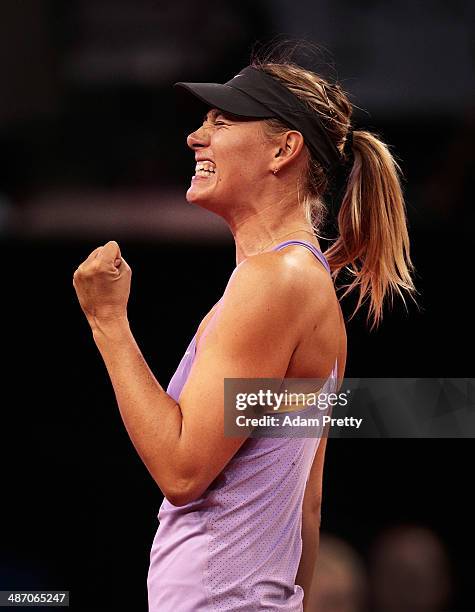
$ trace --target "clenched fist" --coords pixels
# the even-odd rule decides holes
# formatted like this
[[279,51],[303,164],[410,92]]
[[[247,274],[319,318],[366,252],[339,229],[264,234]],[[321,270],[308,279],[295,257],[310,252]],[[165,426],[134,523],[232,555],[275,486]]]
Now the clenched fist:
[[73,284],[81,307],[92,329],[98,327],[103,323],[107,323],[127,316],[127,304],[130,292],[131,276],[132,272],[130,267],[121,256],[118,243],[110,240],[108,243],[95,249],[77,269],[73,276]]

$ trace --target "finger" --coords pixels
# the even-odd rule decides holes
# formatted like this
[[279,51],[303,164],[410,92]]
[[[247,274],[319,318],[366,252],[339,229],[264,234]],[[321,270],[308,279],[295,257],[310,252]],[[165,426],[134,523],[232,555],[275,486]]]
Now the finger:
[[121,255],[119,246],[116,241],[109,241],[103,246],[102,250],[98,253],[98,257],[102,259],[107,262],[114,262],[115,259],[120,259]]
[[131,269],[124,257],[121,257],[121,268],[120,266],[121,271],[126,272]]

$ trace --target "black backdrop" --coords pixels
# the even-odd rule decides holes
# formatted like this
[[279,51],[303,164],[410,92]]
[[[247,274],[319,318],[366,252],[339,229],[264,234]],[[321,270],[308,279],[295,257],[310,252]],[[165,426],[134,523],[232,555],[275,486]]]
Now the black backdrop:
[[[107,373],[72,288],[72,272],[96,243],[16,242],[2,244],[4,287],[3,301],[3,337],[8,368],[2,404],[2,506],[0,574],[3,588],[70,588],[73,610],[129,609],[146,610],[146,576],[150,546],[158,523],[156,517],[162,496],[134,450],[121,421]],[[470,545],[473,504],[469,496],[473,443],[469,440],[361,440],[331,440],[328,444],[322,529],[341,535],[366,556],[370,544],[380,529],[394,522],[415,521],[434,528],[448,548],[456,581],[456,610],[472,600],[471,583],[473,564]],[[199,321],[220,296],[234,265],[234,253],[231,247],[121,242],[122,252],[134,270],[129,312],[132,329],[148,362],[161,384],[166,385]],[[346,376],[467,376],[470,368],[460,340],[466,337],[464,305],[456,309],[447,286],[462,286],[464,277],[443,249],[443,235],[427,244],[424,234],[413,236],[415,262],[422,280],[419,287],[424,296],[423,311],[394,309],[379,331],[368,335],[361,315],[348,324],[349,348]],[[469,240],[458,254],[461,259],[469,258]],[[352,304],[344,304],[347,315]]]
[[[206,7],[188,0],[167,4],[149,0],[103,0],[1,0],[0,21],[0,258],[3,385],[0,403],[1,464],[0,589],[70,589],[73,610],[146,610],[146,572],[162,496],[128,440],[104,366],[74,294],[71,277],[76,267],[97,245],[116,239],[134,271],[129,311],[132,329],[147,360],[162,386],[166,385],[202,317],[221,295],[235,263],[233,248],[215,243],[124,237],[111,229],[89,235],[58,231],[43,235],[28,215],[39,204],[65,189],[64,207],[84,190],[102,190],[104,208],[120,190],[169,189],[184,195],[194,161],[183,139],[196,122],[174,98],[171,83],[180,80],[226,81],[248,62],[252,43],[278,33],[309,38],[329,50],[352,100],[367,111],[356,115],[357,126],[372,129],[391,145],[402,166],[421,309],[397,307],[387,311],[380,330],[368,334],[363,312],[348,324],[347,377],[469,377],[473,375],[472,281],[474,149],[472,4],[469,0],[357,4],[341,0],[328,3],[263,1],[208,2]],[[455,581],[451,610],[475,611],[471,483],[473,446],[471,439],[331,440],[327,450],[322,528],[349,540],[365,557],[380,528],[403,521],[415,521],[433,528],[448,549]],[[351,314],[354,298],[343,303],[345,314]],[[54,227],[54,210],[47,221]]]

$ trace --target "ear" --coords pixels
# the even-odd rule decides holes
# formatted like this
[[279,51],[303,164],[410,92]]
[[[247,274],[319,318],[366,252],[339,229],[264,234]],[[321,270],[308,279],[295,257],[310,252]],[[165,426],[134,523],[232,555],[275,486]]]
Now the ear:
[[292,130],[284,133],[279,139],[276,144],[276,148],[274,156],[273,166],[272,170],[280,171],[298,158],[303,150],[304,144],[304,139],[302,135],[299,131]]

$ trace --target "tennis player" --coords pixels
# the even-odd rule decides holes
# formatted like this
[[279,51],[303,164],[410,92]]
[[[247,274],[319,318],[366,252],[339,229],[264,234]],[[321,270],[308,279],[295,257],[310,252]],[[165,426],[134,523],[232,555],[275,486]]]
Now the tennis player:
[[[205,110],[202,124],[186,140],[197,164],[186,195],[189,203],[217,213],[227,222],[235,240],[236,266],[218,303],[205,315],[165,391],[148,367],[130,329],[126,311],[132,273],[115,240],[95,249],[74,273],[74,287],[108,371],[126,429],[140,457],[165,496],[158,515],[159,525],[151,550],[148,583],[149,612],[246,611],[305,611],[305,594],[309,591],[318,549],[324,459],[326,440],[322,426],[312,437],[260,437],[224,435],[224,378],[314,378],[323,380],[326,391],[337,391],[344,376],[347,346],[345,323],[335,289],[335,278],[343,271],[353,277],[343,296],[358,289],[357,312],[365,300],[369,304],[367,321],[379,325],[386,296],[414,292],[405,207],[399,177],[400,169],[385,143],[370,131],[352,129],[352,105],[338,83],[332,83],[291,61],[278,63],[255,61],[225,83],[177,83],[180,92]],[[318,233],[328,213],[325,201],[333,180],[343,167],[346,172],[341,209],[334,212],[340,235],[323,255]],[[311,414],[313,409],[292,407],[288,412]],[[158,299],[168,299],[165,288]]]

